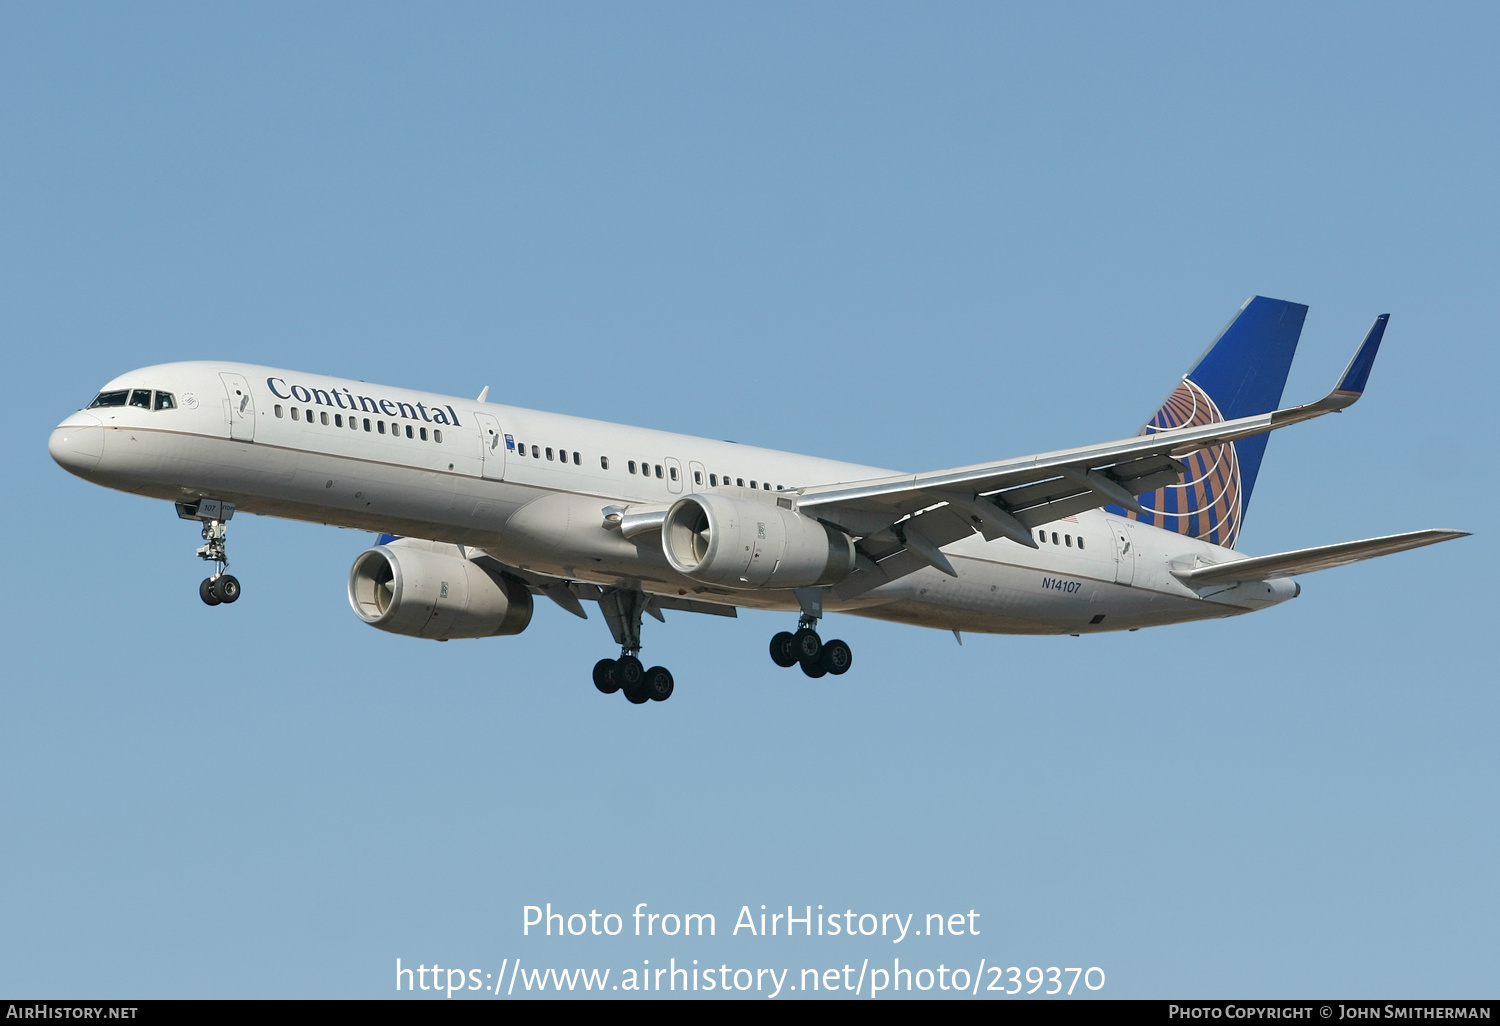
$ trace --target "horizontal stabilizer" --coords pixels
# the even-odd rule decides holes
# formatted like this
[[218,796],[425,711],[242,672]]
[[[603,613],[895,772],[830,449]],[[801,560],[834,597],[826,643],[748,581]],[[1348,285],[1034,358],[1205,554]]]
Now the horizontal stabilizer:
[[1204,566],[1188,571],[1174,571],[1175,576],[1192,586],[1290,576],[1336,567],[1380,556],[1466,536],[1470,532],[1442,529],[1429,529],[1389,536],[1333,544]]

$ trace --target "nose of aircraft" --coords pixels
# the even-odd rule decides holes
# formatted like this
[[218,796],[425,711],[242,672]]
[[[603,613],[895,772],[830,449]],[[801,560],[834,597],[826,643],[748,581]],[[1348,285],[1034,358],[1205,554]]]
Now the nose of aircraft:
[[91,473],[98,465],[102,457],[104,448],[104,431],[101,421],[91,415],[79,413],[68,418],[53,431],[49,440],[49,453],[58,464],[68,471],[81,476]]

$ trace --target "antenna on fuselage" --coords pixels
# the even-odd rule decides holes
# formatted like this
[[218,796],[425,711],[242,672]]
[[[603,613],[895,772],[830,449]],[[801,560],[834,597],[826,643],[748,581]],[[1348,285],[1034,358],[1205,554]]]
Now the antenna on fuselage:
[[486,402],[487,396],[489,391],[489,387],[487,384],[482,390],[476,401],[482,403]]

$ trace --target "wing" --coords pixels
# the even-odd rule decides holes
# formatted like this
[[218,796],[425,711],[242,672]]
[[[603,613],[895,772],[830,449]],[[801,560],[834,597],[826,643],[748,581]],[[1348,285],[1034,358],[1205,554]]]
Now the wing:
[[1389,317],[1378,317],[1332,392],[1314,403],[1211,424],[1156,430],[1128,439],[985,464],[843,484],[804,488],[797,497],[798,510],[834,525],[859,538],[860,569],[834,591],[846,599],[929,565],[956,577],[941,547],[977,531],[989,540],[1004,538],[1036,549],[1033,527],[1111,503],[1136,512],[1144,512],[1135,497],[1179,481],[1186,468],[1179,459],[1196,451],[1265,433],[1349,407],[1361,396]]
[[1174,572],[1177,577],[1192,586],[1291,576],[1344,565],[1363,560],[1466,536],[1469,532],[1441,529],[1430,529],[1383,537],[1339,543],[1203,566],[1191,570]]

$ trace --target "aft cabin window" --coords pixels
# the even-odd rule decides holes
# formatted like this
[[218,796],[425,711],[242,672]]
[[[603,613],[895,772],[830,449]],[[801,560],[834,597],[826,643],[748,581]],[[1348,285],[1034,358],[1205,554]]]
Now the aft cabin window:
[[540,458],[540,451],[539,446],[535,445],[531,445],[531,456],[534,458]]
[[550,446],[545,449],[545,458],[549,461],[553,461],[554,457],[553,450]]
[[101,392],[89,405],[87,409],[99,408],[122,407],[126,405],[129,390]]
[[601,469],[607,471],[609,467],[608,457],[602,456],[601,455],[600,460]]
[[1072,535],[1065,535],[1064,537],[1066,546],[1068,547],[1072,547]]
[[157,391],[155,394],[154,409],[159,411],[164,410],[175,409],[176,405],[174,397],[171,393]]
[[1080,550],[1084,548],[1084,540],[1081,535],[1077,540],[1077,546]]
[[1051,539],[1053,545],[1059,544],[1059,537],[1057,533],[1053,531]]
[[633,475],[637,473],[637,463],[633,460],[627,461],[628,472]]
[[580,454],[576,451],[574,451],[573,456],[573,461],[575,466],[581,466],[581,458]]
[[1038,540],[1043,543],[1047,542],[1046,531],[1038,531]]
[[655,477],[660,480],[663,476],[663,469],[661,465],[655,465],[654,469],[655,471]]

